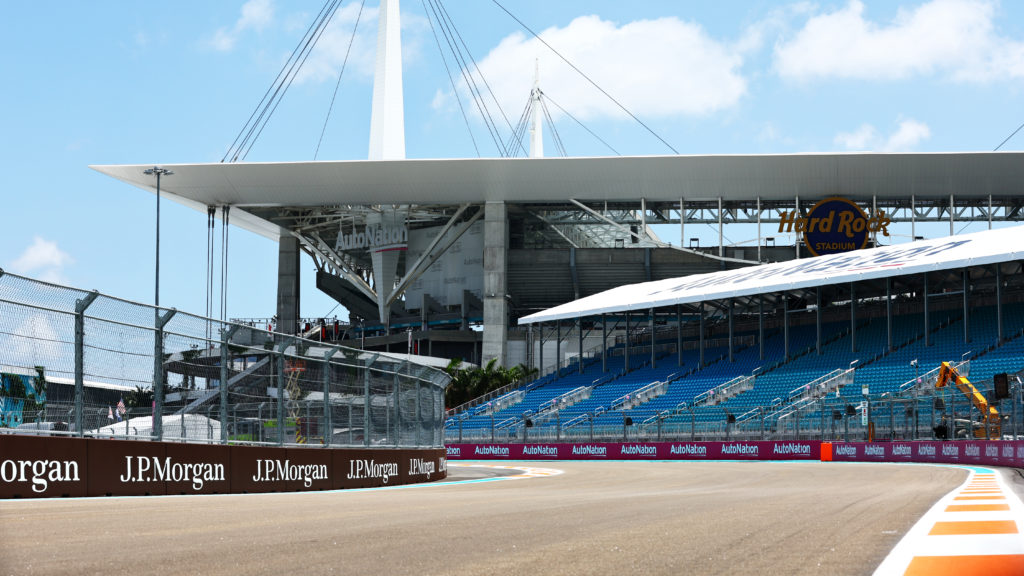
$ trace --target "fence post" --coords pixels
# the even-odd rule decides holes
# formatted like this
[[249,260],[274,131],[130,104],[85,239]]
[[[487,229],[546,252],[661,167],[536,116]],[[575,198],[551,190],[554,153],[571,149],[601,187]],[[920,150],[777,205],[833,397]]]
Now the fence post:
[[96,291],[86,294],[83,298],[76,300],[75,309],[74,359],[75,381],[75,391],[74,414],[76,435],[80,437],[84,435],[84,313],[100,294]]
[[284,413],[285,366],[284,354],[289,344],[289,340],[283,338],[276,348],[277,360],[277,372],[276,376],[277,392],[277,419],[278,445],[283,445],[284,439],[285,418]]
[[163,373],[163,329],[170,320],[176,313],[176,309],[170,309],[161,317],[159,308],[155,308],[154,355],[154,402],[152,423],[153,427],[152,433],[157,441],[161,441],[163,437],[162,423],[164,382]]
[[[364,387],[364,446],[367,447],[370,445],[371,421],[370,376],[369,361],[364,367],[363,379]],[[420,418],[419,403],[419,391],[417,388],[417,418]],[[419,440],[419,434],[416,439]]]
[[322,370],[323,376],[323,409],[324,413],[322,426],[322,443],[327,446],[331,445],[333,434],[332,411],[332,404],[329,393],[331,376],[331,365],[330,361],[341,348],[335,347],[327,351],[324,357],[324,365]]
[[[397,448],[400,444],[400,418],[399,409],[400,387],[400,374],[401,368],[400,368],[394,372],[394,387],[395,409],[395,423],[394,430],[395,445]],[[388,434],[392,434],[392,430],[389,430]]]
[[220,354],[221,358],[220,381],[220,415],[221,425],[220,442],[227,445],[228,439],[228,414],[227,410],[228,402],[228,384],[230,353],[228,346],[229,341],[239,327],[235,325],[229,325],[221,328],[221,333]]

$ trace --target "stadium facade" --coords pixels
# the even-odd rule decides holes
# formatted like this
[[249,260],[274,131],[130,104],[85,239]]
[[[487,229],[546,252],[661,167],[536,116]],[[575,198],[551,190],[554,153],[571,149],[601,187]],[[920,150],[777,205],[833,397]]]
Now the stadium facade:
[[[541,158],[540,123],[535,121],[530,158],[406,160],[397,2],[382,3],[368,160],[276,163],[215,163],[162,165],[175,173],[162,182],[161,195],[202,212],[217,213],[227,222],[280,242],[275,331],[357,339],[364,348],[484,361],[494,358],[506,365],[525,363],[546,369],[576,353],[561,350],[563,339],[590,333],[588,347],[596,345],[593,322],[563,331],[561,325],[535,330],[517,326],[522,317],[619,286],[814,256],[824,248],[806,243],[800,226],[812,225],[809,214],[827,199],[856,205],[865,223],[855,246],[832,242],[837,250],[894,244],[886,225],[909,224],[914,241],[918,222],[948,222],[951,236],[961,223],[1020,221],[1024,202],[1024,153],[820,154]],[[311,257],[317,269],[317,286],[349,310],[350,325],[321,331],[300,319],[299,284],[300,251]],[[157,187],[148,165],[93,166],[98,171],[153,193]],[[726,242],[726,228],[746,224],[756,240],[740,246]],[[689,227],[709,224],[718,228],[718,243],[702,246]],[[654,229],[657,225],[679,226],[679,244],[663,243]]]

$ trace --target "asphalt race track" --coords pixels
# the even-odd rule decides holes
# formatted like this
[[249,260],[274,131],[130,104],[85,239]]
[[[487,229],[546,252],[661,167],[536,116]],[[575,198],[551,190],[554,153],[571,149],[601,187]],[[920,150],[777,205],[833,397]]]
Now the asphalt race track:
[[752,574],[759,576],[801,574],[870,574],[920,516],[967,477],[965,470],[938,466],[796,462],[617,462],[531,462],[523,465],[564,471],[561,475],[491,481],[486,479],[519,472],[450,463],[448,484],[405,488],[311,493],[0,501],[0,573],[7,574],[575,574]]

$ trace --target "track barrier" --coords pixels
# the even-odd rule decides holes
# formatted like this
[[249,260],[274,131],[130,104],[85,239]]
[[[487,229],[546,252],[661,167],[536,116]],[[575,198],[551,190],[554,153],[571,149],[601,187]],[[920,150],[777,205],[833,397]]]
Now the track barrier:
[[986,465],[1024,468],[1024,440],[995,441],[963,441],[951,442],[929,441],[857,442],[826,442],[804,441],[668,442],[556,443],[534,444],[451,444],[447,446],[447,457],[452,460],[466,459],[495,460],[783,460],[796,460],[850,462],[905,462]]

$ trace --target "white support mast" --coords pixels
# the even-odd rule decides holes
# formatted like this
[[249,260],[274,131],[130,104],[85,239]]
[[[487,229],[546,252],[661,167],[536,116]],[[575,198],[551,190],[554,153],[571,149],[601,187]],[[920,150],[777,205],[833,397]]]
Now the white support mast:
[[371,119],[369,152],[368,159],[373,160],[392,160],[405,159],[404,111],[399,0],[381,0],[379,12],[379,21]]
[[541,92],[539,86],[539,60],[535,60],[535,75],[534,84],[531,93],[531,98],[532,116],[530,130],[530,158],[543,158],[544,154],[543,149],[542,114]]

